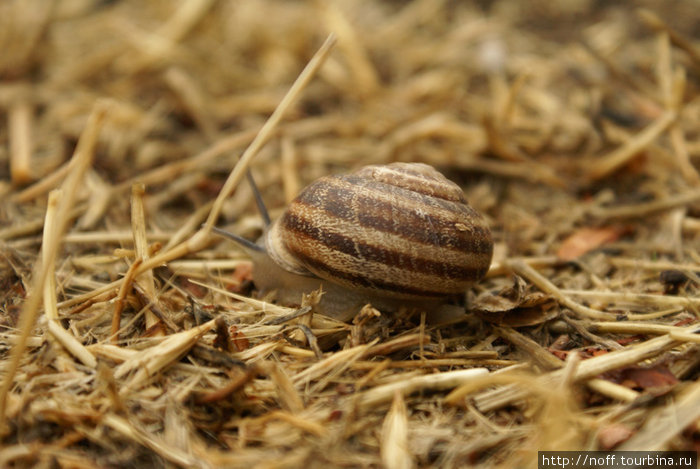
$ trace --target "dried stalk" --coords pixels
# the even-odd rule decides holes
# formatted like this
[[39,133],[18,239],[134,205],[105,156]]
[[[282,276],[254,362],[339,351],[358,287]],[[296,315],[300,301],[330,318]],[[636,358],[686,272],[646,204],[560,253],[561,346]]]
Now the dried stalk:
[[[148,242],[146,235],[146,223],[144,210],[143,197],[145,193],[145,186],[142,184],[136,184],[132,187],[131,208],[131,220],[135,251],[135,257],[143,262],[147,262],[150,257]],[[153,271],[149,269],[137,275],[134,280],[139,283],[151,303],[157,304],[156,292]],[[156,317],[152,311],[146,310],[145,314],[146,318],[146,329],[150,330],[160,324],[160,320]],[[158,333],[162,336],[162,330]]]
[[[53,232],[54,236],[49,244],[43,247],[46,252],[43,258],[51,260],[56,258],[61,238],[68,224],[68,215],[72,209],[80,182],[92,161],[103,120],[109,109],[109,103],[105,101],[98,101],[95,106],[82,135],[72,159],[72,168],[63,185],[63,198],[56,212],[56,226]],[[42,289],[49,275],[49,267],[40,262],[34,270],[32,285],[28,299],[23,304],[19,328],[20,332],[12,349],[8,365],[0,390],[0,435],[5,434],[8,430],[5,417],[7,402],[7,395],[13,383],[20,360],[26,348],[27,341],[34,325],[42,298]]]

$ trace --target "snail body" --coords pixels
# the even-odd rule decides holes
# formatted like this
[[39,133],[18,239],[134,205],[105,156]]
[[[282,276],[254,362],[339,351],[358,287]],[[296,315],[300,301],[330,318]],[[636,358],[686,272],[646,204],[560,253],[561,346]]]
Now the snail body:
[[352,317],[365,303],[372,303],[375,307],[392,309],[407,300],[414,306],[434,304],[457,294],[463,294],[467,288],[484,276],[490,265],[493,247],[491,234],[482,216],[467,204],[462,189],[429,165],[418,163],[395,163],[387,165],[366,166],[354,173],[321,178],[304,189],[263,236],[264,249],[253,254],[255,284],[262,289],[277,289],[280,301],[299,299],[301,291],[307,293],[322,287],[325,293],[319,305],[320,312],[342,319]]

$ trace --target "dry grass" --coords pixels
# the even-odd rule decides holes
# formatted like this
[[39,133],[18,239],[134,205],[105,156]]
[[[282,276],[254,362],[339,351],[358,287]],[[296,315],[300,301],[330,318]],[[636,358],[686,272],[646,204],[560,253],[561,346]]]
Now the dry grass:
[[[449,2],[436,0],[325,2],[252,1],[122,2],[18,0],[0,3],[0,439],[0,467],[294,467],[309,466],[466,467],[526,467],[535,465],[537,450],[592,449],[698,449],[700,409],[698,321],[700,299],[700,13],[692,0],[673,2],[673,12],[643,1],[619,7],[584,0],[553,2]],[[244,173],[251,170],[274,217],[304,184],[324,175],[391,160],[432,163],[462,185],[471,204],[487,216],[497,245],[488,278],[468,292],[466,314],[381,313],[366,307],[350,325],[258,297],[246,281],[250,262],[236,246],[209,233],[214,224],[254,239],[263,227]]]

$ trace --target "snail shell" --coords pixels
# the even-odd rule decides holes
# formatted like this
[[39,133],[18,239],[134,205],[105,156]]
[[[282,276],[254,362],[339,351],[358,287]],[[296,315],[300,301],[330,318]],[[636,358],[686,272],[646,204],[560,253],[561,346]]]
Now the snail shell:
[[[301,192],[281,217],[272,224],[264,239],[265,247],[270,259],[293,278],[321,279],[332,287],[336,286],[372,298],[428,300],[464,293],[469,286],[483,277],[490,266],[493,248],[491,233],[482,216],[467,204],[462,189],[429,165],[418,163],[396,163],[383,166],[367,166],[351,174],[324,177],[314,182]],[[265,283],[270,274],[255,275],[256,284]]]

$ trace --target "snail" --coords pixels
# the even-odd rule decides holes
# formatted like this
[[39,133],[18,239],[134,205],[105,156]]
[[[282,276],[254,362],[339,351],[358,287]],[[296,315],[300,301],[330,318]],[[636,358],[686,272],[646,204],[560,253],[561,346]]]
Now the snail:
[[216,231],[246,245],[252,258],[255,285],[262,290],[278,290],[277,301],[298,303],[301,295],[322,288],[324,293],[317,307],[318,312],[344,320],[350,319],[367,302],[379,309],[393,310],[403,303],[424,308],[442,303],[451,297],[465,293],[466,289],[483,277],[490,266],[493,248],[492,235],[482,216],[467,204],[462,189],[431,166],[420,163],[395,163],[387,165],[370,165],[349,174],[322,177],[306,187],[290,204],[280,218],[268,225],[260,241],[256,244],[220,230]]

